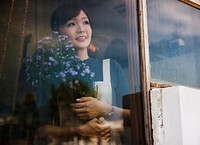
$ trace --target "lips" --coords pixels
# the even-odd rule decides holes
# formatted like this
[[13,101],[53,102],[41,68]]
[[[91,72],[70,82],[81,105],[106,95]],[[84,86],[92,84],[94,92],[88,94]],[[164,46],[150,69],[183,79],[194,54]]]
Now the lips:
[[87,39],[87,37],[85,36],[78,36],[76,39],[76,40],[81,41],[83,41]]

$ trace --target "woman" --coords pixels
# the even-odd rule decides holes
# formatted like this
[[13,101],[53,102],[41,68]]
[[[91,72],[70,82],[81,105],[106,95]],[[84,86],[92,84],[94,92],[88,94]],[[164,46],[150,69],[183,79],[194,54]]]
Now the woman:
[[[130,111],[125,109],[119,108],[123,105],[121,105],[122,96],[129,93],[128,84],[126,79],[120,66],[116,61],[112,60],[101,60],[93,59],[88,56],[88,46],[90,45],[92,36],[92,27],[91,20],[86,9],[83,6],[75,3],[59,6],[54,12],[51,19],[51,25],[52,31],[57,31],[63,35],[67,35],[71,41],[76,51],[76,55],[90,67],[95,74],[94,85],[97,90],[97,98],[87,96],[76,100],[78,103],[71,104],[71,108],[81,120],[91,120],[82,126],[75,128],[70,129],[65,129],[57,127],[48,126],[45,128],[40,129],[40,133],[46,130],[48,131],[52,127],[52,135],[55,128],[59,133],[63,131],[65,135],[74,135],[78,133],[82,136],[86,136],[101,137],[102,141],[107,142],[110,138],[110,127],[117,130],[122,127],[121,121],[122,117],[129,118],[130,116]],[[118,144],[121,140],[115,141],[116,137],[111,138],[111,142]],[[112,126],[113,122],[117,122],[118,127]],[[112,123],[108,123],[104,120],[111,120]],[[113,132],[115,135],[116,133],[114,130]],[[102,116],[98,119],[96,118]]]

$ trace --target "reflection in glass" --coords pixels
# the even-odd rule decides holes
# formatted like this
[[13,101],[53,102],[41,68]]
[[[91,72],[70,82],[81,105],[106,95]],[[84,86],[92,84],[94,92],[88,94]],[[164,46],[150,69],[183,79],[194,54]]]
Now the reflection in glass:
[[149,43],[150,54],[151,74],[151,79],[154,80],[177,84],[194,87],[196,88],[200,88],[200,83],[199,85],[200,77],[200,63],[199,65],[200,58],[198,54],[200,53],[200,11],[179,1],[172,0],[162,1],[155,0],[151,1],[147,1],[148,18]]
[[[1,35],[1,41],[5,41],[4,36],[8,37],[6,54],[5,57],[3,72],[3,77],[1,78],[0,91],[0,136],[0,143],[6,144],[9,139],[16,144],[23,144],[33,144],[35,132],[39,126],[47,124],[59,124],[59,120],[54,116],[58,115],[58,108],[55,108],[54,112],[50,112],[52,108],[49,108],[48,100],[50,99],[50,93],[49,88],[44,85],[36,90],[31,83],[27,83],[27,77],[26,69],[27,71],[26,59],[34,53],[37,47],[37,41],[51,33],[50,22],[51,12],[64,1],[40,1],[36,0],[34,1],[29,1],[28,14],[26,21],[26,28],[23,46],[22,59],[20,67],[19,77],[15,82],[15,77],[17,73],[18,67],[16,60],[19,58],[19,50],[17,45],[20,44],[20,40],[22,32],[21,26],[23,21],[18,20],[23,20],[23,16],[25,9],[24,1],[16,2],[13,8],[16,13],[13,13],[11,30],[8,36],[6,35]],[[93,37],[92,39],[93,49],[89,48],[90,54],[91,57],[100,59],[105,58],[111,58],[116,60],[121,66],[123,71],[126,75],[127,79],[129,77],[130,70],[134,72],[130,66],[130,59],[127,54],[133,48],[127,48],[127,41],[126,6],[124,0],[111,0],[93,1],[89,0],[86,2],[88,5],[94,22]],[[6,34],[7,25],[7,21],[6,17],[11,10],[10,3],[5,1],[0,3],[1,11],[1,19],[2,25],[1,30],[2,34]],[[125,134],[121,134],[120,139],[124,144],[131,144],[131,138],[126,134],[130,134],[130,126],[125,127]],[[119,104],[122,108],[122,98],[115,100],[115,103]],[[136,83],[130,81],[134,80],[129,78],[131,85]],[[15,86],[18,86],[16,94],[15,91]],[[137,48],[137,44],[133,44],[135,49]],[[130,87],[135,90],[133,85]],[[116,123],[120,126],[121,122]],[[137,35],[137,32],[133,33]],[[103,87],[106,84],[102,84]],[[56,128],[52,129],[56,131]],[[44,128],[42,131],[46,131]],[[108,53],[108,55],[104,55]]]

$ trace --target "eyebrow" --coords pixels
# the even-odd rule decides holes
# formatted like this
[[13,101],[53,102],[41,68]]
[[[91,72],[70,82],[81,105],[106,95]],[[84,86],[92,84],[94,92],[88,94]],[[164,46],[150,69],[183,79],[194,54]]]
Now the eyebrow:
[[88,19],[88,17],[83,17],[80,19]]
[[[83,17],[80,19],[90,19],[87,17]],[[78,20],[76,18],[72,18],[71,20]]]

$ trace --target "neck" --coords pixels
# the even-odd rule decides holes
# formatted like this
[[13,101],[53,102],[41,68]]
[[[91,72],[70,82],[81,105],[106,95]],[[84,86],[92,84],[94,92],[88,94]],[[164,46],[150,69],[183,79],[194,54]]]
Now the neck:
[[81,60],[85,60],[89,58],[88,54],[87,49],[78,49],[80,50],[76,50],[76,54],[80,59]]

